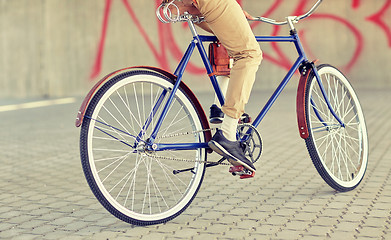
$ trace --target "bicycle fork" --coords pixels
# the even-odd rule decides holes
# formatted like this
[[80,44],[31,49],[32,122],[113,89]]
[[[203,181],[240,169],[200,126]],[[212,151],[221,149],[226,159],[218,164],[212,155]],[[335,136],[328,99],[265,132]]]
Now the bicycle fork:
[[[321,79],[319,74],[315,66],[312,67],[317,80],[317,82],[321,90],[323,97],[324,98],[329,109],[332,114],[341,126],[342,127],[343,127],[344,129],[345,125],[340,118],[336,113],[331,105],[329,97],[327,95]],[[327,126],[326,122],[322,119],[319,113],[316,108],[315,104],[311,97],[311,103],[315,113],[324,126]]]
[[[311,76],[316,78],[317,82],[322,94],[322,96],[330,112],[336,120],[337,120],[341,127],[345,127],[345,125],[340,118],[336,113],[333,108],[330,101],[322,82],[322,80],[319,74],[315,65],[315,61],[311,62],[305,61],[299,68],[301,76],[298,87],[297,98],[297,117],[300,136],[304,139],[308,139],[309,135],[305,113],[305,97],[308,78]],[[311,95],[310,102],[311,106],[315,114],[321,123],[326,127],[330,127],[328,123],[324,120],[319,112],[317,107]]]

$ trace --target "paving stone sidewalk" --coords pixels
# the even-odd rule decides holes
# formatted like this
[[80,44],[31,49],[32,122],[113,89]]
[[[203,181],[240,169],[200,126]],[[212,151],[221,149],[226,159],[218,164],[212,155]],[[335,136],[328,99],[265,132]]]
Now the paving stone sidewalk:
[[[0,239],[184,239],[387,239],[391,239],[391,107],[391,91],[381,90],[362,90],[358,92],[366,117],[370,143],[370,155],[367,173],[363,181],[355,190],[345,193],[339,193],[330,188],[320,177],[312,164],[303,142],[299,137],[296,125],[295,108],[295,92],[288,90],[283,94],[259,128],[264,144],[264,151],[257,165],[258,171],[253,179],[240,180],[231,176],[226,166],[207,169],[205,180],[197,197],[191,205],[183,214],[166,224],[144,227],[133,226],[116,219],[99,204],[88,187],[81,168],[78,146],[79,129],[74,127],[74,119],[82,99],[78,98],[76,103],[31,109],[26,109],[0,113]],[[250,101],[263,103],[271,93],[263,91],[253,93]],[[210,94],[199,93],[207,112],[213,98]],[[253,115],[256,111],[255,106],[249,105],[248,112]]]

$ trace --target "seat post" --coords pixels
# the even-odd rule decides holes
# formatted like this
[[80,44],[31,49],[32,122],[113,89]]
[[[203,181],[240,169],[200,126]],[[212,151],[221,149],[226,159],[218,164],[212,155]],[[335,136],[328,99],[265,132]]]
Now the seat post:
[[190,30],[193,36],[194,37],[198,36],[198,33],[196,29],[193,21],[192,20],[192,15],[187,12],[184,13],[184,14],[186,18],[186,22],[188,23]]

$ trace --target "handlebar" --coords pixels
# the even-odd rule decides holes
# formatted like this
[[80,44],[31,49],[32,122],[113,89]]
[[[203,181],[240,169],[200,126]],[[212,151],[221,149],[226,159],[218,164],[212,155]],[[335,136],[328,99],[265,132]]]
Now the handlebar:
[[[173,3],[177,0],[172,0],[169,2],[160,4],[156,11],[156,14],[159,20],[164,23],[170,23],[190,21],[197,23],[204,21],[204,17],[194,16],[186,12],[181,15],[178,6]],[[323,0],[318,0],[308,12],[300,16],[293,16],[287,17],[287,21],[277,21],[273,19],[262,17],[255,17],[253,21],[259,21],[275,25],[284,25],[289,24],[296,23],[301,20],[310,16],[319,6]]]
[[[318,0],[310,10],[306,13],[300,16],[288,17],[294,23],[296,23],[301,20],[310,16],[319,6],[322,2],[324,0]],[[254,21],[259,21],[275,25],[285,25],[289,23],[289,20],[283,21],[280,22],[273,19],[262,17],[258,17],[254,18]]]

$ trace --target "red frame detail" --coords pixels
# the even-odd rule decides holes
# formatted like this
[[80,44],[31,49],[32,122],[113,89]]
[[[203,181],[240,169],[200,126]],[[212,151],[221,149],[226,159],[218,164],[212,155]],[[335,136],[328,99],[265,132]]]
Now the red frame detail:
[[306,139],[309,137],[309,133],[305,114],[305,92],[308,78],[312,70],[312,68],[307,68],[307,70],[305,74],[301,76],[298,86],[296,104],[297,119],[298,123],[298,127],[300,135],[301,138]]

